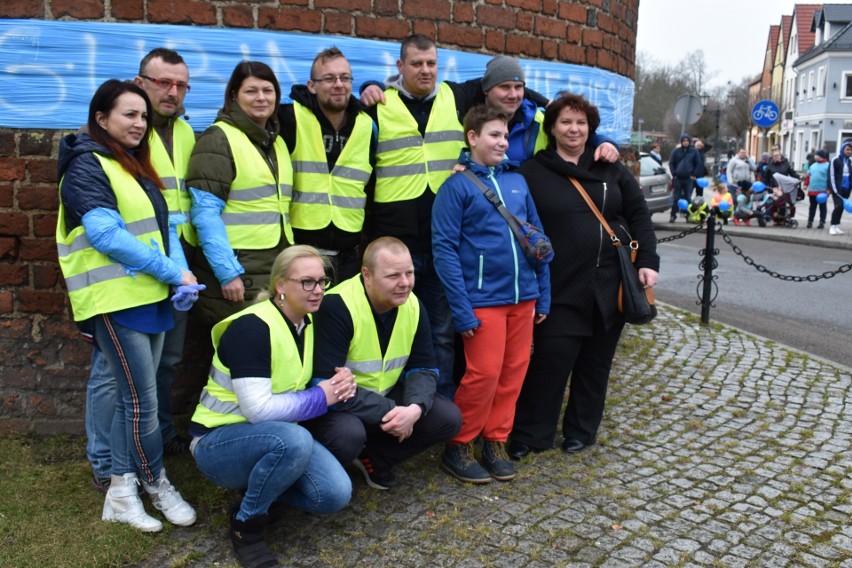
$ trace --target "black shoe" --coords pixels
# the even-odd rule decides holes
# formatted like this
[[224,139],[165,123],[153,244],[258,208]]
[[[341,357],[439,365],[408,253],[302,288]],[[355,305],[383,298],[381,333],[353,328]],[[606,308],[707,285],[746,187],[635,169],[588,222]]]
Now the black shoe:
[[483,445],[482,456],[482,463],[493,478],[499,481],[511,481],[517,476],[513,466],[510,462],[505,447],[505,442],[491,441],[486,440]]
[[813,225],[812,222],[808,222],[806,228],[812,228]]
[[253,518],[246,521],[240,521],[235,518],[236,510],[231,514],[231,523],[229,533],[229,537],[232,543],[234,552],[241,566],[245,568],[275,568],[280,566],[275,556],[266,544],[263,532],[267,520],[265,515]]
[[573,438],[564,438],[562,445],[562,450],[567,453],[575,453],[581,451],[585,446],[585,444],[578,440]]
[[366,482],[370,487],[380,490],[387,490],[391,488],[395,485],[396,481],[391,469],[382,467],[362,453],[362,454],[352,462],[361,472],[364,476]]
[[669,222],[671,223],[675,223],[676,221],[676,216],[671,214]]
[[516,441],[510,441],[507,445],[507,453],[510,458],[517,461],[527,456],[531,453],[539,453],[545,451],[544,449],[532,447],[522,442]]
[[825,223],[821,222],[819,223],[817,228],[820,229],[824,229],[824,224]]
[[91,481],[91,485],[97,490],[105,494],[108,492],[111,482],[111,475],[103,478],[98,477],[93,474]]
[[482,484],[492,482],[492,476],[475,458],[473,443],[470,442],[466,444],[448,444],[441,458],[441,465],[446,471],[461,481],[476,484]]
[[175,435],[173,438],[163,443],[163,452],[165,456],[171,456],[186,455],[190,453],[190,440],[184,438],[179,435]]

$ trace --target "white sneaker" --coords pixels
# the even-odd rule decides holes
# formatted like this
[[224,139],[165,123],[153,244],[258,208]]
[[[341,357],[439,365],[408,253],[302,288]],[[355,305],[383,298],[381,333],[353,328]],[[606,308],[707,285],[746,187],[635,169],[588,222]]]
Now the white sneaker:
[[837,232],[836,225],[830,225],[829,231],[829,235],[835,235],[839,234]]
[[836,225],[835,228],[835,234],[841,235],[839,234],[844,234],[844,232],[841,228],[840,225]]
[[165,470],[163,469],[156,483],[150,485],[143,482],[143,486],[155,507],[162,512],[168,521],[175,525],[182,526],[189,526],[196,522],[196,512],[181,496],[167,478]]
[[163,527],[162,523],[145,512],[144,507],[138,493],[138,487],[139,481],[135,473],[127,473],[121,476],[112,475],[110,485],[105,498],[102,516],[102,520],[125,523],[143,532],[159,532]]

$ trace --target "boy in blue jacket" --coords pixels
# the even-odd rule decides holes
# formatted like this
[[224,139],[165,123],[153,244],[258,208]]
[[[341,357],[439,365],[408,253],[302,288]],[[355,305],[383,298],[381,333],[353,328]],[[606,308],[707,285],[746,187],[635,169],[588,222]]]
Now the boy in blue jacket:
[[[442,466],[454,477],[470,483],[485,483],[495,479],[508,482],[516,476],[505,450],[505,444],[513,423],[515,407],[529,361],[533,324],[544,320],[550,308],[549,270],[546,264],[534,266],[528,261],[507,222],[474,182],[461,173],[455,173],[441,187],[434,202],[432,214],[432,239],[435,268],[444,286],[451,309],[455,330],[462,335],[467,367],[454,399],[462,414],[462,429],[448,444],[442,457]],[[462,152],[461,163],[498,196],[508,210],[522,221],[542,227],[524,177],[508,169],[511,163],[504,159],[508,143],[508,115],[499,110],[481,105],[471,109],[464,119],[464,131],[470,150]],[[482,463],[475,459],[473,441],[481,436],[483,440]]]

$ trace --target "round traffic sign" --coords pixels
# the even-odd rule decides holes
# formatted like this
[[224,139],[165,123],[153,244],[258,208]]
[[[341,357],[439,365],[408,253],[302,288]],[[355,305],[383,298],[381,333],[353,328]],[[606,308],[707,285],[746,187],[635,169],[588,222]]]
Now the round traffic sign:
[[751,113],[752,119],[757,127],[770,127],[779,119],[780,113],[777,104],[768,99],[759,101],[753,106]]
[[675,102],[673,108],[673,113],[677,121],[684,125],[689,125],[695,123],[700,117],[703,111],[703,107],[700,100],[697,96],[684,94],[680,96]]

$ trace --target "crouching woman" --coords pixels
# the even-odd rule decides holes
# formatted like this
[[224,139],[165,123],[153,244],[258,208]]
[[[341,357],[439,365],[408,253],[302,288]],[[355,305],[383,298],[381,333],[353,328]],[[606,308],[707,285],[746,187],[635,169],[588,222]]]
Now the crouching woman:
[[238,561],[245,567],[278,566],[275,557],[266,545],[263,534],[270,506],[277,502],[316,514],[335,512],[346,506],[351,498],[351,481],[338,461],[301,426],[295,423],[324,414],[330,405],[347,400],[355,394],[354,376],[347,368],[339,368],[334,376],[306,389],[312,378],[313,333],[311,316],[319,307],[329,282],[325,275],[325,261],[313,247],[299,245],[286,248],[274,261],[268,291],[260,296],[257,303],[227,318],[213,327],[212,336],[215,352],[207,385],[203,390],[189,430],[193,437],[191,450],[199,468],[208,479],[221,487],[244,491],[242,502],[231,514],[230,536]]

